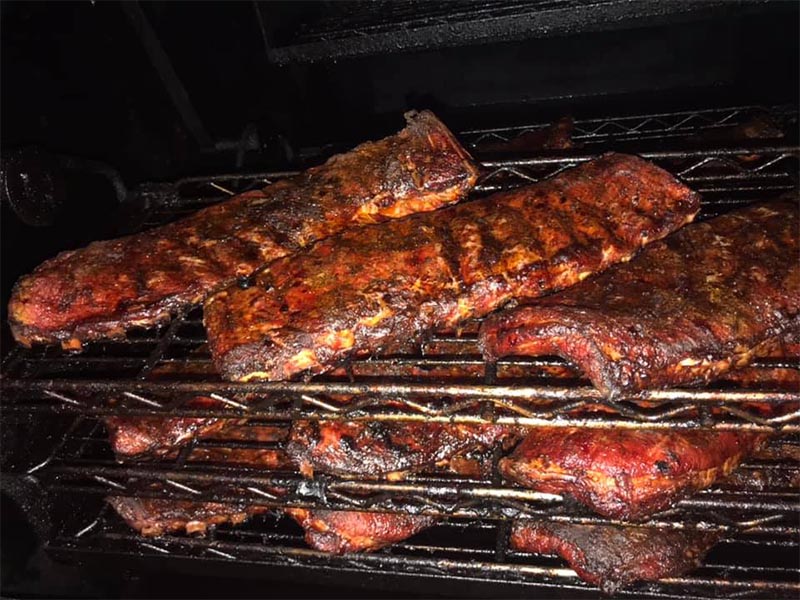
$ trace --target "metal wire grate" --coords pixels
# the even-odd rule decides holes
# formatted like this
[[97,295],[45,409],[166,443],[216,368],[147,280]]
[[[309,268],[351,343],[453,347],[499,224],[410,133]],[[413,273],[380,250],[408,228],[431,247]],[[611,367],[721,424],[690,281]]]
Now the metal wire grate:
[[[518,590],[567,589],[591,594],[593,589],[557,560],[508,550],[508,520],[521,517],[585,523],[610,522],[579,509],[555,495],[533,492],[504,482],[495,473],[482,480],[433,472],[412,475],[401,481],[360,481],[321,476],[309,481],[293,471],[266,470],[193,459],[194,453],[217,448],[281,451],[281,443],[199,440],[172,457],[141,463],[118,463],[110,451],[100,416],[197,416],[248,419],[252,425],[286,426],[291,419],[391,420],[665,429],[684,428],[779,431],[790,436],[782,442],[791,446],[800,427],[800,405],[778,417],[764,418],[751,403],[800,403],[800,393],[777,384],[750,389],[732,380],[707,389],[671,389],[613,402],[603,399],[564,361],[551,357],[483,362],[476,347],[477,322],[468,323],[459,331],[441,331],[405,354],[359,360],[306,382],[231,384],[218,380],[206,349],[200,309],[157,329],[131,332],[125,340],[92,344],[79,356],[54,348],[14,349],[4,364],[2,408],[7,429],[16,422],[23,435],[30,433],[42,444],[9,461],[4,474],[37,484],[49,498],[72,498],[80,509],[55,520],[47,538],[50,551],[65,558],[99,553],[159,561],[168,556],[214,563],[215,568],[245,562],[299,569],[404,576],[508,584]],[[653,517],[647,526],[660,528],[707,527],[724,532],[725,541],[711,553],[707,565],[690,576],[630,587],[621,594],[660,597],[793,597],[797,592],[798,515],[798,465],[792,462],[753,462],[741,471],[768,483],[748,488],[725,482]],[[243,527],[219,526],[204,539],[173,535],[147,540],[134,535],[101,500],[110,494],[181,499],[250,502],[276,510],[288,506],[411,512],[438,515],[440,524],[408,541],[371,555],[330,556],[305,548],[299,528],[275,513],[259,516]],[[758,142],[737,148],[641,152],[703,193],[702,219],[752,201],[773,198],[796,186],[800,148]],[[193,178],[151,189],[148,224],[161,223],[241,191],[264,185],[291,173],[255,173]],[[583,150],[576,153],[487,162],[476,195],[536,181],[596,156]],[[763,359],[751,368],[760,374],[800,368],[790,359]],[[693,123],[687,112],[683,124],[677,114],[645,117],[676,131]],[[740,118],[742,108],[703,115],[711,127]],[[35,426],[51,418],[63,420],[63,427],[40,437]],[[219,407],[200,409],[188,402],[199,395],[219,399]],[[607,410],[588,415],[585,408],[600,404]],[[592,124],[579,125],[591,138]]]
[[[574,141],[585,146],[613,143],[636,142],[664,143],[689,140],[697,144],[710,137],[716,136],[734,127],[745,125],[760,116],[769,115],[769,121],[775,120],[773,135],[782,137],[796,128],[796,109],[790,106],[759,107],[749,106],[704,109],[613,117],[576,119],[570,137]],[[471,149],[480,151],[481,145],[487,142],[506,142],[522,134],[533,132],[549,127],[549,122],[506,127],[468,130],[462,133],[462,137]]]
[[[525,590],[553,593],[554,589],[581,591],[590,591],[596,589],[579,580],[572,569],[563,568],[556,559],[509,550],[503,541],[508,536],[501,523],[485,521],[462,522],[455,519],[438,525],[410,541],[373,554],[333,556],[305,548],[300,531],[288,519],[271,515],[256,517],[248,528],[218,527],[213,540],[171,536],[153,540],[144,540],[133,535],[108,510],[104,510],[81,535],[63,536],[55,540],[53,547],[60,555],[101,553],[140,558],[145,555],[159,562],[170,556],[190,557],[203,563],[212,562],[216,571],[230,563],[245,562],[268,566],[287,566],[330,570],[345,579],[349,570],[362,577],[372,574],[388,575],[402,572],[416,577],[461,578],[476,582],[513,583]],[[618,592],[617,596],[652,597],[790,597],[796,593],[796,573],[791,562],[791,552],[775,552],[773,547],[744,542],[732,537],[722,542],[709,557],[706,565],[689,576],[664,580],[656,584],[636,584]],[[725,561],[726,554],[744,550],[752,557],[748,564],[733,565]],[[775,556],[783,556],[776,566]]]

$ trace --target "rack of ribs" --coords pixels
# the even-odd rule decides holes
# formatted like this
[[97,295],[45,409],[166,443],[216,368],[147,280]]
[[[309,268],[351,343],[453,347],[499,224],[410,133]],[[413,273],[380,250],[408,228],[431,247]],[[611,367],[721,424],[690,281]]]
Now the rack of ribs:
[[564,558],[582,579],[598,586],[607,594],[612,594],[619,588],[636,580],[653,581],[663,578],[681,576],[699,566],[708,551],[719,539],[719,533],[694,529],[678,530],[626,526],[573,524],[519,520],[513,524],[510,540],[511,547],[517,550],[541,554],[557,554]]
[[435,524],[437,518],[428,516],[373,512],[298,509],[286,509],[285,513],[295,519],[305,530],[305,539],[309,546],[319,551],[336,554],[364,551],[373,551],[401,541]]
[[798,207],[795,202],[781,201],[753,205],[686,228],[647,248],[631,262],[615,266],[595,278],[522,307],[492,315],[483,323],[479,343],[488,359],[509,355],[538,355],[557,354],[577,365],[598,389],[610,397],[647,389],[709,382],[730,369],[744,365],[800,331],[800,256]]
[[171,224],[123,238],[97,242],[48,260],[16,284],[9,305],[10,324],[15,338],[23,344],[60,342],[66,347],[78,350],[83,342],[106,337],[121,337],[132,327],[153,325],[169,319],[172,314],[200,302],[211,292],[250,274],[268,263],[347,228],[438,208],[461,199],[474,185],[478,172],[466,152],[432,112],[407,113],[408,126],[397,134],[376,142],[369,142],[294,177],[279,181],[261,190],[244,193]]
[[209,297],[205,304],[205,323],[214,364],[226,380],[284,380],[302,372],[321,373],[347,357],[375,354],[388,343],[416,339],[435,327],[452,326],[466,319],[483,316],[515,298],[533,298],[571,285],[619,261],[627,260],[645,244],[661,238],[693,219],[699,208],[699,196],[658,167],[633,156],[609,154],[537,184],[502,193],[446,209],[345,232],[322,241],[302,253],[273,262],[244,286],[232,286]]
[[204,535],[210,527],[226,523],[237,525],[255,515],[267,512],[268,508],[244,502],[238,503],[199,502],[156,498],[140,498],[117,496],[110,496],[107,501],[129,526],[145,536],[154,537],[170,533],[185,531],[190,534]]
[[406,423],[323,421],[295,421],[292,426],[286,451],[304,475],[311,477],[315,471],[347,477],[374,478],[383,477],[394,479],[402,477],[404,473],[449,462],[454,456],[489,448],[497,442],[509,443],[514,440],[517,431],[511,427],[498,425],[469,425],[438,423]]
[[[488,449],[496,442],[510,442],[516,432],[513,428],[489,425],[459,426],[448,432],[448,425],[417,423],[373,423],[321,422],[316,426],[301,420],[288,433],[285,427],[272,425],[231,425],[225,429],[206,432],[203,438],[223,440],[223,447],[195,446],[187,458],[187,464],[208,461],[251,469],[280,470],[292,469],[292,463],[309,464],[321,472],[340,473],[353,477],[375,478],[381,476],[390,478],[402,471],[445,471],[468,477],[485,477],[491,465]],[[312,547],[329,552],[339,552],[376,549],[405,538],[436,522],[434,517],[354,511],[306,510],[297,508],[285,510],[307,530],[307,540]],[[266,512],[267,508],[250,502],[226,503],[112,496],[108,498],[109,503],[132,528],[147,536],[184,531],[203,535],[210,526],[226,523],[238,524],[252,516]],[[262,442],[284,442],[288,439],[287,452],[271,449],[225,447],[224,442],[234,440],[254,440]],[[371,462],[366,459],[370,452],[376,457]],[[280,496],[284,491],[274,488],[273,493]],[[306,467],[303,474],[311,476],[310,467]]]
[[695,430],[685,431],[661,431],[626,429],[532,428],[521,444],[507,457],[500,460],[500,471],[507,478],[537,491],[568,495],[604,516],[623,519],[641,519],[670,505],[693,492],[707,487],[731,473],[743,460],[757,451],[769,439],[769,433]]
[[[242,424],[243,419],[235,419],[200,417],[145,417],[111,416],[104,419],[112,448],[118,457],[130,457],[147,455],[156,456],[167,454],[197,438],[206,437],[227,428]],[[187,400],[187,407],[201,409],[225,408],[225,404],[211,397],[199,396]]]
[[[434,524],[437,519],[428,516],[356,511],[312,510],[292,507],[283,511],[296,520],[306,533],[305,538],[309,546],[320,551],[338,554],[349,552],[376,550],[405,539]],[[205,535],[210,528],[226,523],[237,525],[254,516],[269,512],[269,508],[246,503],[228,503],[188,501],[153,498],[138,498],[113,496],[108,498],[109,503],[128,525],[144,536],[153,537],[182,532],[197,535]]]
[[[529,429],[527,435],[511,454],[499,461],[499,469],[504,477],[537,491],[568,495],[603,516],[624,519],[642,519],[730,475],[728,482],[757,489],[763,479],[770,476],[777,486],[780,482],[773,473],[748,472],[743,474],[734,470],[749,457],[776,459],[795,459],[796,449],[793,445],[778,445],[784,453],[776,455],[776,446],[765,446],[773,434],[747,431],[602,429],[541,427]],[[800,369],[789,367],[747,367],[723,374],[720,378],[730,384],[744,384],[750,388],[774,390],[800,390]],[[780,416],[800,409],[796,401],[777,404],[748,402],[739,406],[766,418]],[[798,346],[788,343],[769,353],[772,358],[785,358],[790,364],[798,355]],[[785,488],[796,482],[796,472],[786,472],[784,479]],[[590,410],[605,410],[601,404]]]

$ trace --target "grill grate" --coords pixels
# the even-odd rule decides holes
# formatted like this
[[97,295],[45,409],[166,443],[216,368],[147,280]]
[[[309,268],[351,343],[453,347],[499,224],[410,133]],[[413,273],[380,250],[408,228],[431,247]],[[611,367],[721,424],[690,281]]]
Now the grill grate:
[[[51,546],[59,555],[109,553],[132,558],[148,557],[160,562],[171,555],[214,562],[216,571],[230,563],[245,562],[271,566],[314,567],[341,573],[350,570],[361,577],[374,572],[384,576],[400,572],[423,577],[465,578],[472,581],[514,583],[526,591],[568,590],[591,591],[595,589],[579,580],[572,569],[563,568],[556,559],[507,550],[507,532],[501,523],[485,521],[461,522],[457,520],[440,524],[415,537],[415,542],[401,543],[375,554],[332,556],[305,548],[300,531],[288,519],[270,515],[256,517],[247,528],[218,527],[212,540],[170,536],[154,540],[144,540],[134,535],[107,509],[103,508],[89,529],[56,538]],[[792,553],[731,537],[720,543],[710,554],[706,565],[689,576],[662,580],[656,584],[635,584],[616,593],[620,596],[679,598],[732,596],[789,597],[796,592],[796,572],[792,563]],[[745,564],[732,564],[726,561],[726,555],[743,551],[752,558]]]
[[[627,141],[659,143],[684,139],[699,141],[705,136],[747,123],[759,115],[769,115],[770,120],[775,120],[777,128],[786,131],[793,131],[796,120],[796,109],[790,106],[762,107],[743,106],[739,107],[705,109],[614,117],[575,119],[571,139],[584,145],[618,143]],[[484,142],[506,142],[522,134],[536,131],[548,127],[549,122],[529,125],[467,130],[461,136],[472,149],[479,149]]]
[[[13,349],[2,368],[4,435],[14,428],[42,443],[25,444],[25,456],[8,458],[9,443],[4,443],[4,476],[39,484],[48,498],[71,499],[78,509],[54,520],[46,538],[49,551],[67,559],[97,555],[140,560],[188,559],[199,569],[212,562],[216,571],[252,563],[284,568],[289,578],[299,572],[333,573],[341,584],[348,573],[359,586],[366,572],[423,584],[441,577],[469,583],[460,593],[476,595],[482,582],[517,594],[566,590],[593,596],[596,591],[555,559],[508,550],[508,520],[522,515],[563,522],[613,523],[583,511],[556,495],[537,493],[504,483],[496,473],[482,480],[427,472],[398,481],[357,481],[318,476],[311,482],[292,472],[251,469],[195,459],[196,453],[223,448],[281,451],[281,443],[201,439],[171,458],[122,465],[113,459],[100,418],[104,415],[178,415],[249,419],[250,424],[284,427],[294,418],[449,421],[563,426],[779,430],[788,436],[779,443],[796,451],[796,432],[800,431],[800,409],[770,420],[760,417],[746,403],[799,401],[800,394],[773,386],[755,389],[724,381],[709,389],[673,389],[615,402],[604,401],[565,361],[551,357],[483,362],[476,348],[477,323],[467,323],[461,331],[436,332],[414,352],[354,361],[331,373],[306,382],[230,384],[217,379],[207,351],[199,308],[157,329],[131,332],[125,340],[92,344],[79,356],[55,348]],[[631,586],[619,595],[663,597],[794,597],[797,593],[798,518],[800,511],[796,490],[800,466],[790,461],[755,461],[741,469],[744,480],[761,478],[768,483],[748,487],[724,482],[653,517],[646,526],[661,528],[704,527],[722,530],[725,540],[710,553],[706,566],[687,577]],[[176,534],[147,540],[134,535],[101,499],[108,494],[247,502],[269,507],[298,506],[425,513],[441,516],[443,521],[409,541],[370,555],[329,556],[306,548],[298,526],[275,511],[258,516],[242,527],[218,526],[204,540]],[[744,118],[747,109],[736,109],[627,118],[623,136],[642,145],[640,154],[660,164],[703,193],[702,219],[750,202],[775,197],[796,186],[800,148],[759,142],[741,147],[649,151],[647,139],[688,134],[689,128],[718,127]],[[291,173],[257,173],[186,179],[151,193],[147,225],[160,223],[247,189],[261,186]],[[586,121],[576,124],[588,142],[582,151],[510,160],[486,160],[477,195],[536,181],[596,156],[589,143],[613,140],[612,127]],[[800,368],[789,359],[763,359],[752,367],[760,371]],[[226,407],[199,409],[186,403],[197,395],[214,396]],[[607,407],[602,416],[581,416],[581,408],[600,402]],[[482,135],[513,135],[510,130],[466,133],[465,138],[477,143]],[[59,424],[41,435],[38,428],[51,421]],[[341,395],[354,397],[342,404]]]

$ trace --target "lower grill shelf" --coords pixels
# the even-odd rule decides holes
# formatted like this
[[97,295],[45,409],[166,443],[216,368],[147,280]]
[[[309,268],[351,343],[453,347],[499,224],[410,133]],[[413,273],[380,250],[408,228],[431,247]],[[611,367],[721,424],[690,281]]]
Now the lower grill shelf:
[[[310,481],[293,472],[235,468],[223,463],[194,462],[186,457],[225,447],[280,450],[281,442],[234,442],[221,439],[199,440],[179,457],[147,462],[117,463],[111,455],[103,425],[92,418],[76,418],[59,444],[60,450],[31,472],[51,499],[53,523],[47,535],[46,551],[57,560],[83,563],[116,561],[130,569],[133,564],[162,571],[166,568],[195,573],[253,577],[253,564],[263,568],[256,571],[269,579],[330,581],[340,585],[398,588],[423,595],[446,580],[446,593],[461,597],[509,596],[596,597],[600,590],[582,581],[562,559],[510,550],[508,533],[515,518],[525,517],[559,522],[626,525],[585,512],[555,495],[534,493],[489,476],[486,480],[422,473],[398,482],[344,480],[320,475]],[[800,550],[800,508],[796,485],[800,475],[800,464],[786,457],[796,454],[794,435],[777,439],[762,457],[740,466],[734,477],[678,503],[676,507],[654,516],[645,526],[662,529],[695,527],[723,531],[722,541],[712,548],[703,566],[686,576],[630,585],[616,592],[617,597],[690,598],[746,597],[765,598],[795,598],[800,590],[796,565]],[[436,514],[440,522],[405,541],[373,553],[331,555],[308,548],[301,528],[280,509],[289,506]],[[239,525],[209,526],[205,536],[179,533],[144,538],[132,530],[104,499],[114,494],[196,501],[223,500],[264,505],[269,509]],[[275,484],[291,489],[288,495],[267,497]]]
[[[597,594],[597,589],[583,582],[558,559],[508,550],[508,523],[504,521],[463,521],[456,519],[435,526],[406,541],[375,553],[334,556],[308,549],[303,542],[301,529],[289,518],[270,514],[258,516],[244,526],[219,526],[205,538],[173,535],[146,540],[132,533],[108,507],[104,507],[90,526],[73,534],[56,537],[48,546],[48,552],[63,559],[91,558],[100,555],[161,563],[172,560],[191,559],[195,568],[204,569],[212,562],[215,571],[255,564],[271,568],[309,569],[345,574],[336,581],[346,585],[370,574],[399,577],[414,576],[415,580],[446,577],[460,581],[509,584],[518,593],[535,591],[550,594],[557,590]],[[632,585],[615,593],[621,597],[697,598],[738,597],[796,597],[799,587],[794,566],[800,549],[796,542],[782,545],[731,536],[711,551],[704,566],[688,576]],[[473,588],[473,596],[484,596],[484,589]]]

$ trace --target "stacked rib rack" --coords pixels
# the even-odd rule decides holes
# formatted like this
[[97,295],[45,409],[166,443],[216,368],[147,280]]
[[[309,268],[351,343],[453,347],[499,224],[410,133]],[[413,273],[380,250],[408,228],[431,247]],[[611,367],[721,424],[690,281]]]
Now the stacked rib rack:
[[[530,491],[500,477],[501,440],[487,454],[488,468],[435,469],[396,480],[350,479],[321,473],[308,480],[282,459],[289,427],[298,420],[409,422],[665,430],[672,428],[784,433],[730,478],[650,518],[643,525],[662,531],[684,531],[696,525],[722,539],[699,569],[686,576],[624,587],[617,594],[694,597],[742,594],[767,597],[797,595],[798,504],[797,498],[800,413],[766,416],[752,405],[798,402],[797,390],[755,386],[744,380],[720,382],[705,388],[657,390],[636,398],[606,400],[563,361],[553,358],[511,358],[485,363],[477,349],[477,322],[431,336],[415,351],[354,361],[307,382],[223,383],[217,378],[207,351],[199,309],[156,329],[130,333],[125,340],[93,343],[78,355],[51,348],[15,349],[4,364],[4,473],[10,490],[29,511],[52,554],[68,558],[103,553],[104,560],[136,558],[146,563],[182,562],[206,571],[211,560],[220,573],[233,573],[253,563],[271,565],[275,577],[334,573],[341,584],[360,582],[363,573],[380,573],[386,586],[401,579],[408,589],[484,595],[488,589],[520,593],[557,587],[591,595],[593,588],[558,560],[512,549],[513,520],[528,516],[553,525],[618,523],[564,501],[558,494]],[[724,110],[574,122],[573,139],[583,147],[566,152],[483,161],[487,172],[476,188],[477,194],[511,188],[540,179],[595,157],[603,149],[625,147],[666,168],[703,195],[700,220],[793,189],[799,149],[781,140],[710,144],[701,135],[746,123],[749,109]],[[410,539],[371,554],[330,555],[306,548],[299,528],[278,510],[285,507],[393,512],[438,518],[436,524]],[[168,416],[242,419],[237,427],[143,462],[117,462],[110,450],[103,418]],[[146,539],[134,534],[104,501],[105,497],[168,498],[178,518],[182,502],[234,502],[232,522],[249,516],[247,523],[182,527],[205,537],[174,533]],[[152,225],[220,199],[215,190],[247,191],[286,173],[184,180],[169,191],[174,200],[151,211]],[[772,358],[757,361],[753,373],[799,368],[792,359]],[[470,132],[463,137],[478,149],[484,139],[521,134],[517,131]],[[599,404],[606,410],[586,414],[580,408]],[[254,456],[272,468],[250,467]],[[215,401],[202,406],[193,400],[200,395]],[[339,403],[342,394],[356,396],[350,403]]]

